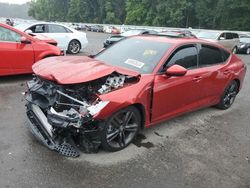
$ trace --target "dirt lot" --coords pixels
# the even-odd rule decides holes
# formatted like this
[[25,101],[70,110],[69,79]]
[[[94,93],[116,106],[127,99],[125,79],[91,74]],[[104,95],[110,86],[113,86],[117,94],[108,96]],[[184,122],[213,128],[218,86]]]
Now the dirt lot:
[[[25,90],[25,83],[32,76],[15,76],[0,78],[0,187],[107,187],[159,187],[179,188],[186,187],[209,188],[250,188],[250,182],[250,88],[250,75],[248,71],[243,88],[231,109],[223,111],[212,108],[205,109],[179,117],[142,132],[138,140],[126,149],[115,153],[109,153],[102,151],[97,154],[83,154],[77,159],[66,158],[55,153],[40,145],[29,132],[25,126],[27,122],[24,106],[25,102],[22,95]],[[95,53],[102,47],[102,42],[108,35],[97,33],[88,33],[90,45],[84,54]],[[241,55],[241,56],[250,69],[250,56]]]

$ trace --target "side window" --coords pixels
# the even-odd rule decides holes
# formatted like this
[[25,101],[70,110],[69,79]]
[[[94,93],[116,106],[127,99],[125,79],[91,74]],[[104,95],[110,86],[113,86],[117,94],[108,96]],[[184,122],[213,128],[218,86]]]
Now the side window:
[[6,28],[0,26],[0,41],[9,42],[20,42],[20,40],[22,36],[19,34]]
[[240,38],[238,37],[240,36],[236,33],[231,33],[233,34],[233,38],[236,39]]
[[233,34],[231,33],[226,33],[226,39],[229,40],[233,39]]
[[65,27],[58,25],[48,25],[49,33],[67,33],[68,31]]
[[217,64],[224,62],[224,59],[221,52],[218,48],[206,45],[202,45],[202,46],[199,52],[199,67],[209,66]]
[[219,39],[223,38],[226,39],[226,33],[222,33],[219,38]]
[[45,33],[45,25],[43,24],[39,24],[41,25],[37,25],[33,26],[27,30],[30,30],[34,33]]
[[197,66],[197,51],[196,47],[192,46],[187,46],[189,47],[182,47],[182,48],[177,50],[174,54],[170,60],[167,65],[168,67],[174,64],[177,64],[186,68],[187,69],[196,68]]

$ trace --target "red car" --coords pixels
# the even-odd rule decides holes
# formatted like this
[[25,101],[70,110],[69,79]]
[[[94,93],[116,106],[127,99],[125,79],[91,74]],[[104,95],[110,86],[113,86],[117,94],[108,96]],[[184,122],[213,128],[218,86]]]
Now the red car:
[[56,57],[40,61],[33,66],[33,70],[36,76],[32,81],[28,82],[27,101],[27,114],[30,121],[30,126],[33,133],[44,145],[64,155],[76,157],[79,153],[75,145],[87,152],[96,152],[100,146],[109,151],[117,151],[123,149],[131,143],[141,129],[150,127],[161,122],[191,111],[210,106],[216,106],[221,109],[227,109],[232,105],[243,84],[247,66],[237,57],[224,48],[215,44],[194,38],[186,39],[176,39],[163,36],[135,36],[121,41],[93,57]]
[[54,45],[58,44],[52,39],[42,36],[37,36],[39,35],[33,37],[25,33],[5,24],[0,23],[0,55],[1,59],[0,60],[0,76],[9,75],[19,74],[32,73],[32,66],[36,61],[52,56],[57,56],[61,54],[61,50]]

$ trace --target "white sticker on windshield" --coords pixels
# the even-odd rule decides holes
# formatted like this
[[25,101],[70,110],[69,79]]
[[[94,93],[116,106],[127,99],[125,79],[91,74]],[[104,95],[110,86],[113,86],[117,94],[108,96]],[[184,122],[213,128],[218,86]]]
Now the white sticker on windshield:
[[128,59],[123,63],[128,64],[134,66],[141,69],[144,65],[144,63],[136,60],[130,59]]

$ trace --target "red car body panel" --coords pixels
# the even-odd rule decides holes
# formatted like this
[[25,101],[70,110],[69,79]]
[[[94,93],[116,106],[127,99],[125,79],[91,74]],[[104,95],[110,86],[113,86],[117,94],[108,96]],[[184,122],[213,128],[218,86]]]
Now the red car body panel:
[[[225,50],[226,49],[215,44],[196,39],[170,39],[159,37],[153,37],[135,36],[149,40],[159,40],[174,44],[166,53],[154,70],[152,74],[143,74],[139,76],[138,73],[124,69],[106,65],[94,59],[87,57],[68,57],[64,58],[60,57],[42,61],[33,66],[33,70],[37,75],[49,80],[53,80],[61,84],[71,84],[87,82],[108,75],[115,71],[124,74],[134,76],[139,78],[138,82],[128,84],[121,88],[99,96],[102,101],[109,101],[108,105],[93,117],[101,120],[106,119],[119,110],[125,108],[130,105],[135,105],[140,108],[144,121],[145,127],[149,127],[160,122],[174,117],[178,115],[208,106],[218,104],[223,93],[228,84],[233,80],[235,80],[240,83],[240,89],[242,86],[246,71],[246,65],[235,55],[230,55],[226,62],[206,67],[188,70],[184,76],[168,76],[165,74],[159,74],[158,72],[162,66],[170,56],[175,49],[182,45],[189,44],[208,44],[212,46],[216,46]],[[48,67],[48,62],[55,60],[49,68]]]
[[[61,52],[59,48],[55,46],[53,46],[39,39],[34,38],[25,33],[5,24],[0,23],[0,27],[2,27],[12,31],[19,34],[24,37],[26,38],[31,42],[28,44],[23,43],[19,42],[16,42],[0,41],[0,57],[1,55],[0,64],[0,76],[9,75],[19,74],[32,73],[32,66],[35,62],[44,58],[48,56],[58,56],[62,53]],[[48,37],[45,41],[51,41],[54,39],[48,39]]]
[[36,34],[32,33],[33,37],[34,38],[47,43],[50,44],[57,45],[57,41],[44,35],[40,34]]

